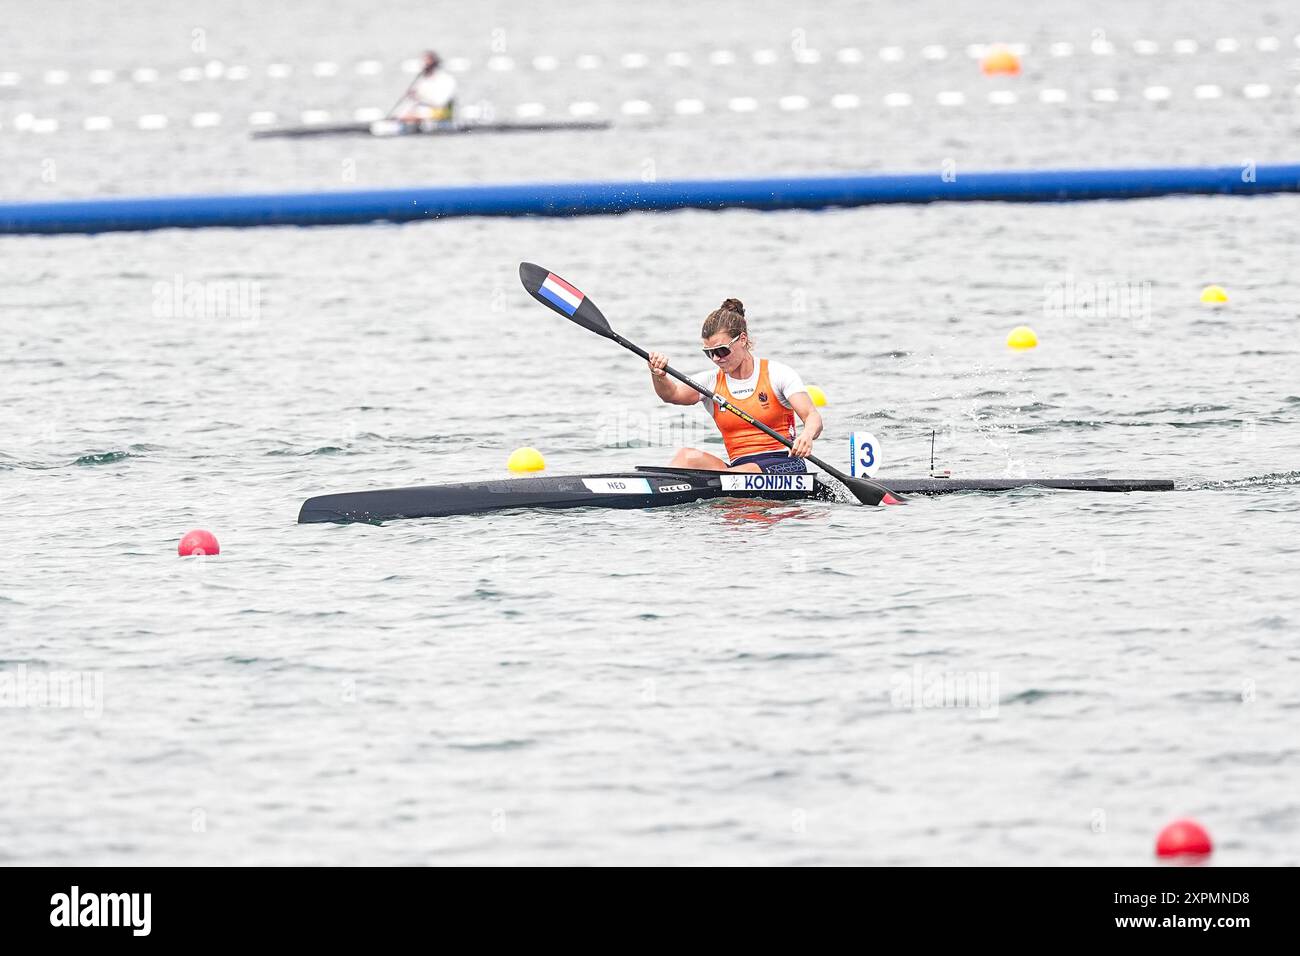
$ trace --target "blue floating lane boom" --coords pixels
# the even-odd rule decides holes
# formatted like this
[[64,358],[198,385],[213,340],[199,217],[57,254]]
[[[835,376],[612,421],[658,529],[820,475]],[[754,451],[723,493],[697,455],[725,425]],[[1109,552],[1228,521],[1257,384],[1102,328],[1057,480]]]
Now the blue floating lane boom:
[[629,181],[419,187],[358,191],[141,197],[0,203],[0,234],[69,233],[276,225],[337,225],[376,222],[407,222],[462,216],[576,216],[693,208],[711,210],[742,208],[758,210],[817,209],[888,203],[922,203],[952,201],[1012,201],[1039,202],[1142,198],[1178,194],[1257,194],[1300,192],[1300,164],[1265,166],[1073,169],[973,172],[947,177],[940,173],[805,176],[653,182]]

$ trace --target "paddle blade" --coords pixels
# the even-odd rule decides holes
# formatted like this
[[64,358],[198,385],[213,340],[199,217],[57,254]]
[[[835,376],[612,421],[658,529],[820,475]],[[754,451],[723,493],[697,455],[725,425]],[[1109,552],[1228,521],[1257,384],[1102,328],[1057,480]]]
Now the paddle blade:
[[905,504],[906,500],[902,495],[892,492],[888,488],[873,480],[867,479],[851,478],[838,472],[832,477],[844,484],[849,493],[861,503],[868,506]]
[[546,269],[533,263],[521,262],[519,268],[520,279],[526,290],[541,303],[562,316],[591,331],[608,338],[614,338],[615,334],[600,310],[583,293],[570,283]]

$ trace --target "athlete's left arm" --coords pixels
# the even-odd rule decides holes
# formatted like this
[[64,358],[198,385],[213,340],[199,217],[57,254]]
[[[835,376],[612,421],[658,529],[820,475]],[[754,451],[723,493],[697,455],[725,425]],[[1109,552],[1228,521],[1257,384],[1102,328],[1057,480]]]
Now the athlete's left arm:
[[821,435],[823,428],[823,420],[807,392],[798,392],[786,397],[789,403],[804,424],[803,430],[794,441],[792,453],[795,457],[805,458],[812,453],[813,441]]

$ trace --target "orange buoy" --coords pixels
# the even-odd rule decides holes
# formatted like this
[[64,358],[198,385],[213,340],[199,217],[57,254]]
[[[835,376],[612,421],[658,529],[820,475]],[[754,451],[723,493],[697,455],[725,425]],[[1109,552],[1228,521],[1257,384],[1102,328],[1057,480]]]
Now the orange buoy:
[[1020,60],[1016,55],[1006,48],[999,47],[993,49],[984,56],[980,63],[981,70],[986,75],[1019,75],[1021,68]]

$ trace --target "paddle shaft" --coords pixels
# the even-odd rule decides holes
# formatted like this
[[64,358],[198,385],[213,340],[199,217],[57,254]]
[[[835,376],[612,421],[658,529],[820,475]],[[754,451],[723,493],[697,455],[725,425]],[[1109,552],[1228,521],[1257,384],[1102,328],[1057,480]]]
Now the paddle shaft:
[[424,74],[421,70],[410,82],[404,92],[385,115],[386,118],[390,118],[395,110],[406,100],[416,84]]
[[[788,448],[793,448],[792,441],[756,419],[744,411],[670,366],[665,365],[665,372],[713,401],[722,408],[730,412],[775,439]],[[812,454],[806,458],[829,474],[847,484],[852,480],[837,469]],[[649,353],[611,330],[613,340],[648,361],[650,357]]]

